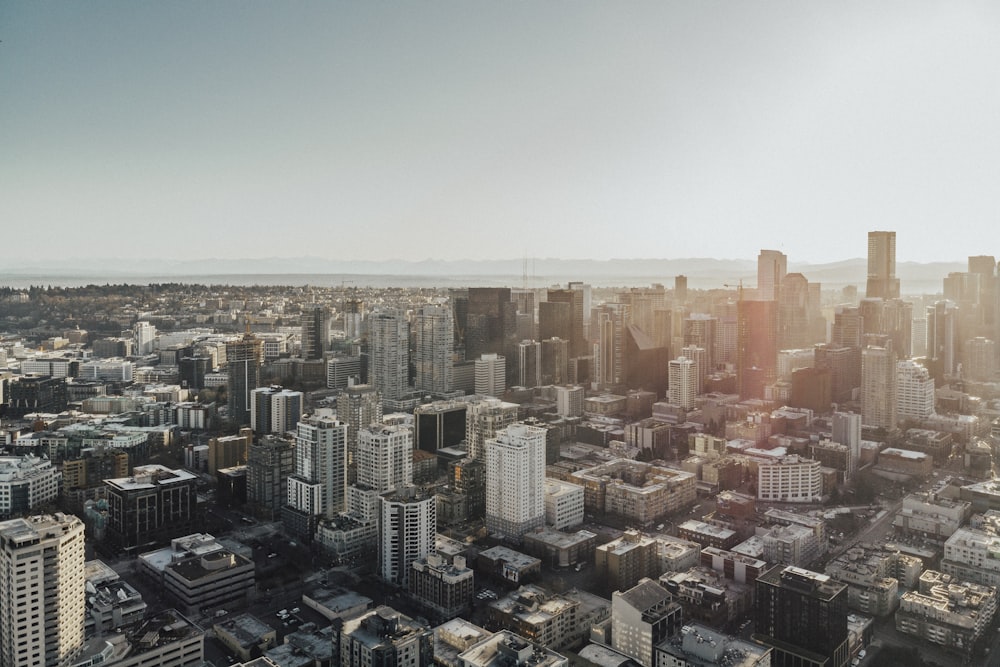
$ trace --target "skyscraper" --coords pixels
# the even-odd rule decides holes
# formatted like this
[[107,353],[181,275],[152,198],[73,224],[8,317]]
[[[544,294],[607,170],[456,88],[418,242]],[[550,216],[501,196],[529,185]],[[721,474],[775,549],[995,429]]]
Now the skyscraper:
[[832,440],[847,447],[850,451],[849,464],[846,476],[848,480],[853,479],[857,469],[861,453],[861,437],[862,430],[861,415],[855,413],[835,412],[831,420]]
[[380,497],[381,520],[379,524],[380,528],[379,553],[380,575],[386,581],[402,586],[408,583],[412,562],[425,557],[434,550],[437,529],[435,495],[423,493],[416,487],[409,485]]
[[918,420],[927,418],[934,414],[935,398],[935,383],[927,368],[918,364],[912,360],[902,360],[897,362],[896,377],[897,409],[897,418]]
[[627,303],[607,303],[593,310],[593,321],[592,325],[595,329],[594,336],[597,341],[595,357],[597,383],[603,387],[624,384],[626,367],[625,360],[625,337],[631,310]]
[[521,341],[517,346],[518,360],[518,385],[523,387],[530,388],[537,387],[541,382],[541,346],[537,341],[529,340]]
[[887,299],[900,298],[900,286],[899,279],[895,277],[896,263],[896,231],[870,231],[868,235],[868,266],[866,292],[866,297]]
[[300,319],[301,329],[301,357],[306,360],[313,360],[322,359],[329,338],[330,320],[330,312],[328,308],[314,303],[305,307]]
[[862,380],[861,387],[862,421],[864,425],[892,431],[896,425],[896,377],[896,356],[893,352],[891,340],[886,337],[876,337],[881,340],[873,341],[862,350]]
[[354,464],[356,457],[356,450],[359,430],[375,423],[381,423],[383,415],[380,393],[371,385],[354,385],[341,392],[337,400],[337,418],[347,425],[347,447],[349,467],[349,480],[353,481]]
[[[550,303],[560,303],[569,305],[569,332],[551,333],[570,340],[570,357],[586,356],[588,354],[584,329],[586,316],[589,311],[585,309],[585,297],[587,293],[581,289],[549,289],[546,300]],[[544,332],[540,331],[541,337],[547,337]],[[559,317],[555,313],[552,317]]]
[[697,365],[693,360],[682,356],[669,362],[669,379],[668,402],[686,409],[694,408],[697,391],[697,385],[696,376],[698,371]]
[[763,398],[764,388],[775,380],[777,375],[777,305],[775,301],[757,301],[741,300],[738,305],[737,320],[737,379],[740,398]]
[[510,348],[516,341],[516,304],[512,302],[510,288],[468,288],[468,311],[466,317],[467,321],[465,335],[466,359],[476,359],[483,354],[492,354],[506,355],[510,353]]
[[545,515],[545,453],[546,429],[524,424],[512,424],[485,443],[486,499],[486,527],[492,533],[498,533],[510,538],[518,538],[531,529],[544,525]]
[[844,667],[850,659],[847,624],[848,606],[847,585],[837,582],[826,575],[795,567],[776,565],[756,579],[755,630],[754,639],[773,647],[772,664],[776,667]]
[[251,427],[256,434],[284,433],[295,430],[302,413],[303,393],[276,386],[255,389],[251,395]]
[[7,667],[27,667],[31,666],[60,667],[71,665],[83,646],[86,613],[84,524],[75,516],[58,513],[51,516],[43,515],[0,522],[0,581],[5,582],[0,588],[0,665]]
[[263,361],[263,342],[248,331],[240,340],[226,343],[228,406],[228,417],[230,422],[239,426],[248,426],[251,422],[252,392],[260,385],[260,368]]
[[958,329],[958,308],[954,302],[942,300],[927,308],[927,357],[932,369],[932,374],[938,377],[954,375],[957,371],[959,334]]
[[785,254],[775,250],[761,250],[758,257],[758,276],[757,299],[763,301],[776,301],[779,297],[781,283],[787,271],[787,258]]
[[417,390],[442,393],[452,391],[453,346],[454,342],[454,329],[452,312],[449,306],[434,305],[422,307],[413,318],[414,344],[415,387]]
[[504,356],[496,354],[483,354],[475,362],[475,394],[497,397],[503,395],[506,387],[506,360]]
[[413,480],[413,431],[407,427],[374,424],[359,430],[357,452],[357,483],[381,493],[390,492],[411,484]]
[[295,441],[295,473],[289,477],[287,486],[288,504],[306,516],[332,518],[346,509],[347,464],[346,451],[347,425],[331,417],[314,416],[298,422]]
[[484,449],[486,440],[494,437],[497,433],[511,424],[517,419],[518,405],[511,403],[507,403],[495,398],[488,398],[469,402],[466,415],[466,440],[469,456],[479,460],[484,459]]
[[374,311],[369,318],[368,325],[369,330],[370,382],[381,394],[383,400],[397,400],[409,391],[409,327],[403,310],[392,308],[387,308]]

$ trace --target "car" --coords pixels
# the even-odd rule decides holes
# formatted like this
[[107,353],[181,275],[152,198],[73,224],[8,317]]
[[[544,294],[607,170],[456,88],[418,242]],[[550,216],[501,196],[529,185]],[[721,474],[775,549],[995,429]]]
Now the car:
[[300,612],[300,608],[299,607],[295,607],[290,610],[291,615],[292,614],[296,614]]

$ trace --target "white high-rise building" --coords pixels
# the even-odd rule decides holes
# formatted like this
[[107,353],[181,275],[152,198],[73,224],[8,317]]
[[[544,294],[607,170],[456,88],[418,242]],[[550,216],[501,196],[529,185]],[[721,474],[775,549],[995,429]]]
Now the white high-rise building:
[[76,516],[57,514],[50,516],[46,515],[21,518],[0,522],[0,606],[0,665],[7,667],[61,667],[71,665],[83,646],[86,611],[84,525]]
[[787,272],[787,256],[779,251],[761,249],[758,258],[758,293],[757,300],[766,301],[778,300],[778,292],[781,283]]
[[413,432],[409,427],[373,424],[360,430],[358,435],[357,458],[357,483],[383,493],[396,490],[412,483],[413,475]]
[[332,518],[346,509],[347,465],[347,425],[331,417],[312,417],[299,422],[296,429],[295,473],[287,479],[287,501],[289,505],[308,515]]
[[934,414],[935,400],[935,383],[927,368],[910,359],[897,362],[896,381],[897,409],[896,408],[897,419],[924,419]]
[[559,415],[565,417],[577,417],[582,416],[585,396],[585,389],[581,386],[577,385],[575,386],[560,386],[556,388],[556,410]]
[[490,532],[516,538],[533,529],[545,524],[545,473],[546,429],[519,423],[515,423],[497,433],[496,437],[486,441],[485,451],[486,503],[486,527]]
[[482,354],[479,359],[475,360],[475,394],[496,397],[502,396],[505,390],[506,384],[505,358],[502,354]]
[[862,350],[862,384],[861,389],[862,419],[863,425],[890,430],[896,427],[896,358],[889,340],[882,346],[869,345]]
[[452,310],[449,306],[434,305],[421,308],[414,317],[413,323],[415,342],[414,350],[415,386],[417,390],[442,393],[451,391],[453,383],[452,377],[453,359],[454,330]]
[[466,414],[466,445],[470,457],[483,460],[485,443],[488,439],[493,438],[497,433],[516,421],[518,410],[518,404],[507,403],[495,398],[469,401]]
[[517,382],[519,386],[529,388],[538,387],[541,383],[541,344],[533,340],[524,340],[518,344],[517,348],[518,360],[518,373]]
[[391,308],[374,311],[368,320],[369,336],[369,381],[381,393],[383,400],[397,400],[409,391],[408,379],[409,351],[409,327],[403,310]]
[[685,357],[681,357],[668,362],[669,374],[668,402],[686,409],[694,408],[697,391],[697,367],[694,361]]
[[379,550],[380,575],[386,581],[405,587],[414,561],[425,557],[434,551],[436,532],[436,502],[434,494],[425,494],[411,484],[381,496],[380,505],[381,512]]
[[134,345],[134,352],[136,356],[144,356],[155,352],[156,333],[156,327],[147,321],[138,321],[133,326],[132,334]]
[[694,362],[695,390],[696,395],[703,393],[704,389],[704,379],[710,373],[709,356],[708,351],[703,347],[695,345],[688,345],[682,348],[680,356],[688,359]]
[[256,434],[281,434],[295,430],[302,413],[303,399],[303,393],[274,386],[255,389],[251,393],[251,426]]
[[845,446],[850,450],[848,475],[848,480],[854,480],[861,454],[861,440],[862,428],[861,415],[856,413],[835,412],[831,420],[832,432],[832,441]]

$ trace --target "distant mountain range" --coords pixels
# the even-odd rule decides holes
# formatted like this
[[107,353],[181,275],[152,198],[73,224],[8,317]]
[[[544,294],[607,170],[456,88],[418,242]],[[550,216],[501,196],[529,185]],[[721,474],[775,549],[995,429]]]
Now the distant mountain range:
[[[335,260],[312,257],[250,259],[101,259],[85,258],[57,261],[9,259],[0,270],[0,277],[39,278],[91,277],[115,282],[126,279],[155,278],[160,279],[236,275],[340,275],[463,278],[508,278],[519,284],[526,270],[530,284],[536,285],[569,280],[580,280],[606,284],[620,282],[659,282],[672,286],[673,277],[682,274],[688,276],[691,288],[706,288],[745,281],[749,287],[756,284],[756,260],[710,258],[581,260],[577,259],[432,260],[416,261],[392,260]],[[853,284],[863,286],[866,280],[867,260],[858,258],[820,264],[790,263],[788,271],[803,273],[808,280],[832,287]],[[896,265],[905,292],[940,291],[942,278],[950,272],[967,270],[964,262],[942,262],[928,263],[904,262]]]

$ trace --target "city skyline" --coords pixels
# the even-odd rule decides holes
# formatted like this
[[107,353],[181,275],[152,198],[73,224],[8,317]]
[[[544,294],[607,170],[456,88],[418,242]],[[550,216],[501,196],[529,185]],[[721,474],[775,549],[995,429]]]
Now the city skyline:
[[179,240],[155,252],[161,258],[258,258],[264,256],[407,260],[552,256],[568,258],[752,257],[760,247],[780,250],[793,262],[823,262],[860,256],[858,240],[869,229],[897,229],[899,261],[956,261],[980,251],[998,209],[990,177],[1000,169],[1000,136],[994,124],[1000,93],[985,83],[1000,75],[995,5],[908,3],[905,10],[875,2],[803,7],[767,2],[744,6],[668,3],[480,4],[444,3],[428,6],[308,3],[293,8],[223,2],[205,6],[135,5],[111,2],[88,6],[19,4],[0,7],[0,88],[8,92],[0,109],[0,217],[30,245],[33,230],[45,231],[47,259],[133,256],[136,239],[155,233]]

